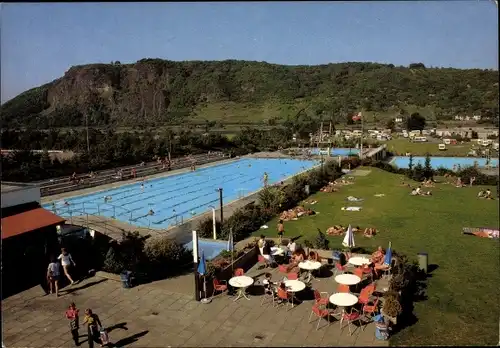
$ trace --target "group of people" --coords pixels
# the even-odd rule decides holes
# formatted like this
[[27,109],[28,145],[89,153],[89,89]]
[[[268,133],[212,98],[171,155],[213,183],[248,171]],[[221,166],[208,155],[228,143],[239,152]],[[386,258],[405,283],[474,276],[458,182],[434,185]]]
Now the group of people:
[[76,284],[70,274],[70,267],[77,267],[70,253],[63,247],[60,254],[57,259],[53,256],[51,256],[51,259],[47,269],[47,281],[49,286],[49,290],[51,294],[55,293],[58,298],[59,296],[59,283],[61,275],[61,265],[66,278],[70,281],[70,285]]
[[422,186],[415,187],[417,188],[412,189],[411,194],[413,196],[431,196],[432,194],[432,192],[430,191],[423,191],[421,187]]
[[[109,339],[107,331],[103,327],[98,315],[94,313],[90,308],[85,310],[85,314],[83,324],[87,326],[87,333],[89,348],[93,348],[94,342],[99,343],[102,347],[109,344]],[[69,320],[70,331],[74,342],[76,346],[80,346],[79,337],[79,311],[73,301],[69,306],[65,313],[66,318]]]
[[481,190],[478,194],[478,198],[482,198],[491,200],[494,199],[492,195],[491,191],[488,187],[488,189],[484,191]]

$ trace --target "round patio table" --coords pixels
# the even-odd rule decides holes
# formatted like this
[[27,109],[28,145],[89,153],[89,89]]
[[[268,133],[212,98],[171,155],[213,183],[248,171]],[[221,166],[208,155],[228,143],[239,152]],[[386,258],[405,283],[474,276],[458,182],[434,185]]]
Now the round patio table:
[[[288,280],[284,282],[287,290],[287,292],[291,292],[294,293],[299,292],[305,289],[306,286],[304,282],[297,280]],[[292,309],[294,306],[294,300],[293,302],[294,296],[292,296]]]
[[340,274],[342,275],[338,275],[335,277],[335,281],[339,284],[348,285],[355,285],[361,282],[361,278],[359,276],[352,274]]
[[307,261],[300,262],[298,265],[300,269],[306,270],[308,273],[308,282],[312,279],[319,280],[314,278],[312,274],[312,271],[317,270],[323,265],[320,262],[316,261],[307,260]]
[[352,306],[358,303],[358,297],[350,293],[335,293],[330,296],[329,301],[333,304],[337,306],[342,311],[339,313],[334,313],[332,314],[333,316],[341,314],[341,319],[343,318],[342,314],[344,313],[344,307]]
[[238,288],[238,296],[233,300],[236,301],[240,298],[244,296],[247,300],[251,300],[246,296],[245,292],[246,288],[247,288],[253,284],[254,282],[253,278],[252,278],[248,276],[237,276],[231,278],[228,283],[233,287]]
[[348,263],[357,266],[367,265],[371,263],[370,259],[364,257],[356,256],[355,257],[351,257],[348,261]]

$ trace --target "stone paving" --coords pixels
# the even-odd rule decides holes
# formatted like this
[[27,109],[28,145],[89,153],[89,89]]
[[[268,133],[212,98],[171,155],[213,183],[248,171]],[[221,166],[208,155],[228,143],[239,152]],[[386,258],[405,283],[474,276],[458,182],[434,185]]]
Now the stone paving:
[[[175,347],[180,346],[201,347],[236,346],[388,346],[387,342],[375,340],[373,323],[367,324],[363,330],[357,328],[353,335],[349,336],[347,327],[341,332],[339,322],[333,318],[330,326],[325,319],[316,332],[317,321],[308,323],[313,300],[307,300],[291,309],[275,308],[270,304],[261,305],[261,295],[250,295],[250,300],[241,299],[233,303],[233,297],[223,294],[216,298],[209,304],[202,304],[194,300],[189,288],[189,278],[179,283],[179,290],[185,293],[169,291],[162,286],[163,282],[176,283],[176,278],[138,286],[131,289],[123,289],[119,282],[93,276],[72,287],[63,289],[59,298],[54,295],[44,295],[39,286],[2,300],[3,332],[3,342],[6,347],[74,347],[64,314],[70,302],[74,301],[82,314],[85,308],[91,308],[100,318],[105,327],[111,327],[110,339],[116,347]],[[331,277],[312,282],[319,291],[332,291],[337,286]],[[264,272],[255,268],[247,274],[258,276]],[[277,280],[281,277],[275,269],[272,280]],[[86,340],[83,328],[80,328],[81,340]]]

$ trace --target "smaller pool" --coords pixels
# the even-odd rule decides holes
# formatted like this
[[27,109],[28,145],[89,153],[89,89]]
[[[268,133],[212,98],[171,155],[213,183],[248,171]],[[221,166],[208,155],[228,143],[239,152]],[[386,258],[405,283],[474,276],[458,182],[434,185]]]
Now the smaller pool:
[[[354,148],[331,148],[329,153],[333,156],[346,156],[359,155],[359,150]],[[319,149],[317,148],[312,148],[311,151],[312,154],[315,155],[319,154]]]
[[[486,167],[486,158],[460,157],[431,157],[431,165],[433,169],[437,169],[441,167],[452,170],[459,166],[462,168],[469,166],[474,166],[476,161],[479,167]],[[390,164],[397,166],[399,168],[408,168],[409,164],[409,156],[396,156],[391,160]],[[425,163],[425,157],[413,156],[413,165],[415,166],[419,163],[423,166]],[[494,167],[498,167],[498,158],[492,158],[489,164]]]
[[[211,260],[221,253],[220,252],[227,249],[227,242],[223,241],[216,241],[198,240],[198,253],[200,258],[203,250],[205,256],[205,260],[207,261]],[[191,241],[183,245],[185,248],[192,251],[193,247],[193,242]]]

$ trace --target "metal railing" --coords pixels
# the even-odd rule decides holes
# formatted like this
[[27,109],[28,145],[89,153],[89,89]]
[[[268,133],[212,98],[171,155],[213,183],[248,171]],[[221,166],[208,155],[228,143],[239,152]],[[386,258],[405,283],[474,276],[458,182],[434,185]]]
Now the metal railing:
[[[101,171],[97,177],[89,178],[88,174],[77,176],[77,179],[84,179],[84,184],[75,184],[67,177],[39,183],[42,197],[98,186],[111,183],[114,183],[134,178],[130,171],[134,168],[136,169],[136,178],[168,172],[164,166],[155,162],[154,164],[149,164],[141,167],[137,165],[118,168],[110,170]],[[208,154],[196,155],[192,157],[196,162],[197,166],[221,160],[225,158],[220,151]],[[171,170],[186,168],[193,164],[190,160],[185,159],[172,165]],[[116,177],[118,169],[125,173],[121,179]]]

